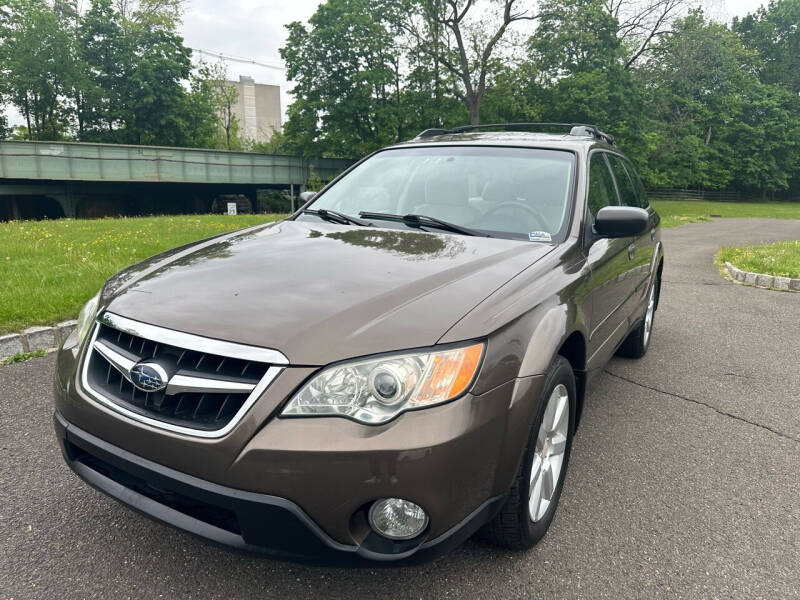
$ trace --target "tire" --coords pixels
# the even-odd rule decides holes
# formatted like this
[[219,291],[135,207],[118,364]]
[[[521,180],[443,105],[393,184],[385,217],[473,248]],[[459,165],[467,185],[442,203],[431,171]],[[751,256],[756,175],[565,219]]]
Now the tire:
[[635,359],[642,358],[647,352],[652,336],[652,327],[660,290],[660,280],[657,275],[649,292],[648,302],[644,318],[640,324],[629,333],[616,352],[618,356]]
[[[556,356],[547,374],[538,413],[534,421],[519,469],[503,507],[479,532],[479,537],[490,544],[515,550],[523,550],[531,548],[543,538],[549,528],[557,507],[568,465],[575,423],[576,395],[575,376],[569,363],[563,356]],[[545,510],[533,520],[530,507],[532,470],[536,459],[538,466],[543,464],[540,452],[542,445],[538,440],[545,416],[552,416],[547,409],[555,394],[566,390],[568,411],[562,459],[551,497],[546,506],[539,504],[538,509]],[[539,480],[543,482],[547,479],[540,468]],[[553,458],[549,456],[547,464],[553,469]],[[552,443],[548,447],[552,450],[558,444]],[[539,492],[544,495],[544,482]]]

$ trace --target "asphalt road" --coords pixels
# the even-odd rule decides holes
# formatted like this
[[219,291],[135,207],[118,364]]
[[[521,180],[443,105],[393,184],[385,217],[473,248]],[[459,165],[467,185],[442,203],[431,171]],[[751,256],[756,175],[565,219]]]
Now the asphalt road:
[[52,356],[0,369],[0,598],[377,598],[513,598],[800,598],[800,294],[743,287],[723,280],[711,260],[720,245],[800,238],[800,221],[725,220],[664,231],[666,258],[662,299],[650,351],[642,361],[614,360],[590,392],[558,513],[547,537],[529,553],[510,553],[472,542],[433,563],[401,569],[349,569],[315,568],[235,554],[139,516],[81,483],[62,462],[51,428]]

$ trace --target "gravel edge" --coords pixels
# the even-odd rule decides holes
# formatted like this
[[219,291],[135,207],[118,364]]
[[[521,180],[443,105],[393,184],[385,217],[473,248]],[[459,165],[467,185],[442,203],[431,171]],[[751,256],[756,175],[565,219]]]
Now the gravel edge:
[[725,265],[726,272],[733,281],[746,285],[781,291],[793,291],[800,292],[800,278],[793,278],[748,272],[739,269],[726,260]]
[[75,329],[77,324],[76,320],[62,321],[54,326],[40,326],[30,327],[19,333],[0,335],[0,360],[21,353],[33,352],[40,350],[51,350],[61,345]]

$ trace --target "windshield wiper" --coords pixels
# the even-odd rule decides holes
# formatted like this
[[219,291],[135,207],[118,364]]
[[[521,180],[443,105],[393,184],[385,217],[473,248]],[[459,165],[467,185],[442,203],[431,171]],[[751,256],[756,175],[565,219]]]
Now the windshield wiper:
[[302,210],[303,214],[311,214],[331,222],[342,224],[349,224],[367,227],[372,225],[370,222],[335,211],[321,208],[322,209],[308,209]]
[[425,215],[414,214],[398,215],[385,213],[365,212],[359,212],[360,216],[368,219],[383,220],[402,222],[408,226],[418,228],[422,226],[436,228],[464,235],[473,236],[491,237],[490,235],[465,227],[454,224],[449,222]]

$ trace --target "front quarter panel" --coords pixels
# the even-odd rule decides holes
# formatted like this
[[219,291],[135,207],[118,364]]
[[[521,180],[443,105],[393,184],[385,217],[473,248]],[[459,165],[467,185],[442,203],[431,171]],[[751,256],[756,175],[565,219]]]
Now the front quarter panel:
[[489,338],[486,360],[475,389],[476,393],[482,393],[513,378],[540,375],[545,373],[564,340],[576,330],[585,336],[590,307],[586,293],[589,274],[586,258],[575,240],[568,242],[496,291],[447,332],[440,343],[485,337]]

